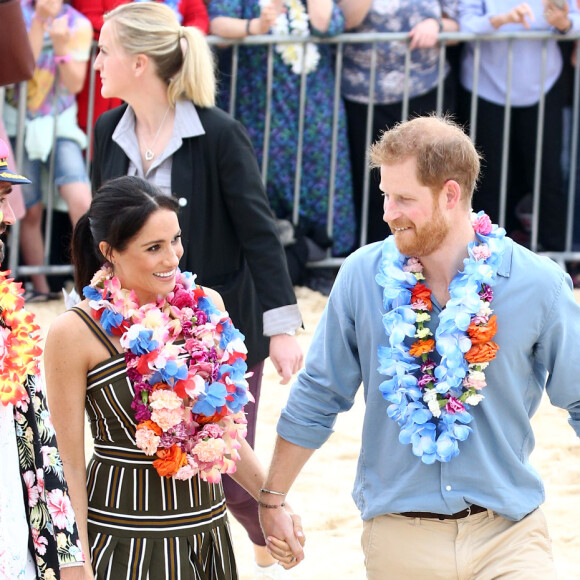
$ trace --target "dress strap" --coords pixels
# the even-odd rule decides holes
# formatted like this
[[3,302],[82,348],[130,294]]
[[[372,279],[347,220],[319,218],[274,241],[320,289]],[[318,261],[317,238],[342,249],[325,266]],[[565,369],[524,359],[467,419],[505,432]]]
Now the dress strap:
[[98,323],[87,313],[79,307],[75,306],[69,309],[76,313],[85,323],[96,337],[108,351],[111,356],[119,355],[119,353],[109,338]]

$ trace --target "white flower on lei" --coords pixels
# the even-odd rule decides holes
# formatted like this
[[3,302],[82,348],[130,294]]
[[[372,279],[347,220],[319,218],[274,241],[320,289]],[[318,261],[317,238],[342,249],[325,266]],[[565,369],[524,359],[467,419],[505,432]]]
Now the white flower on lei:
[[481,302],[481,304],[478,312],[477,315],[483,317],[487,317],[489,318],[493,312],[493,311],[490,307],[490,306],[489,302]]
[[[306,38],[309,34],[309,16],[301,0],[283,0],[287,11],[280,14],[271,28],[271,32],[275,35],[286,36],[291,35]],[[281,57],[283,62],[290,67],[292,72],[298,75],[302,73],[302,64],[307,75],[317,68],[320,57],[318,47],[312,43],[289,44],[280,43],[275,46],[276,51]],[[271,0],[260,0],[260,8],[268,5]]]
[[437,393],[435,389],[429,389],[424,392],[423,397],[424,402],[427,403],[428,407],[430,411],[434,417],[440,417],[441,413],[441,409],[438,401],[437,400]]
[[478,405],[484,398],[484,396],[480,394],[474,394],[469,396],[468,396],[465,401],[468,404],[474,406]]

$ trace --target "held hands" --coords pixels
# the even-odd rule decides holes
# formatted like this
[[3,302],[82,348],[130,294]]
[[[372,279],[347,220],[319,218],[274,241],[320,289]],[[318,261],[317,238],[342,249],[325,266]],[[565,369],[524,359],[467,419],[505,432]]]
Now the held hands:
[[304,553],[303,549],[306,539],[302,527],[300,515],[294,514],[288,505],[284,508],[275,508],[275,509],[259,507],[260,522],[263,530],[267,548],[270,554],[286,569],[291,569],[300,563],[304,558]]
[[439,22],[434,18],[427,18],[414,26],[409,32],[409,36],[411,40],[410,45],[410,50],[413,50],[417,48],[431,48],[436,45],[439,32]]
[[298,372],[302,366],[303,362],[303,354],[298,342],[294,336],[282,334],[271,336],[270,341],[269,356],[277,372],[282,379],[279,383],[283,385],[288,384],[294,374]]

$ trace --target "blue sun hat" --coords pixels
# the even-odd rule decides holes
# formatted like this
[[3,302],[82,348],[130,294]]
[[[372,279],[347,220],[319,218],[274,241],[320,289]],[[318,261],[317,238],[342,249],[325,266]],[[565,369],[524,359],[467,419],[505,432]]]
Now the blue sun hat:
[[7,163],[7,158],[9,154],[9,149],[7,144],[0,138],[0,182],[6,182],[14,184],[29,184],[32,182],[24,176],[14,173],[9,170]]

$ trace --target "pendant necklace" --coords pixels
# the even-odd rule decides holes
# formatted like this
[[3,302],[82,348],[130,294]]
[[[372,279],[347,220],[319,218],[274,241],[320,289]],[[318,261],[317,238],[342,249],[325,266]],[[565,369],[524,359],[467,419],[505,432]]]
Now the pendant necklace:
[[145,157],[146,161],[151,161],[155,156],[153,149],[156,143],[157,139],[164,124],[166,118],[171,106],[168,107],[160,124],[153,141],[151,147],[146,148],[145,153]]

